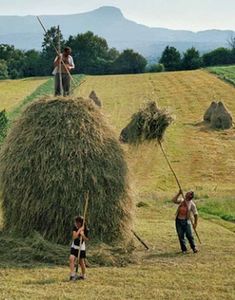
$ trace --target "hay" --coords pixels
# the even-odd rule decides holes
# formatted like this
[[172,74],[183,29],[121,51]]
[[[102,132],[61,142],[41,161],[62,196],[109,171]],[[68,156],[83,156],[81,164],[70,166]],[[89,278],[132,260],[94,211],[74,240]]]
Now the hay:
[[166,129],[171,123],[173,120],[172,118],[166,110],[162,110],[156,107],[156,102],[152,101],[146,104],[146,106],[133,115],[130,122],[121,132],[120,137],[120,141],[131,144],[137,144],[146,141],[156,140],[161,141],[163,138],[164,133]]
[[233,124],[233,120],[231,115],[227,110],[222,102],[218,102],[216,109],[214,111],[211,116],[211,128],[216,129],[222,129],[222,130],[231,128]]
[[7,116],[6,115],[6,111],[4,110],[2,111],[0,111],[0,143],[2,142],[5,137],[7,132],[8,120]]
[[95,104],[99,107],[103,106],[102,105],[102,102],[101,101],[97,96],[95,92],[96,91],[92,91],[89,96],[90,99],[94,101]]
[[211,122],[211,118],[212,114],[215,110],[217,107],[217,103],[214,101],[213,101],[208,108],[205,113],[203,117],[203,120],[206,122]]
[[112,131],[105,123],[99,110],[91,102],[81,98],[75,99],[45,99],[35,102],[29,106],[12,128],[0,153],[0,179],[3,195],[3,207],[5,228],[9,231],[16,231],[25,236],[34,230],[39,232],[43,237],[53,242],[66,243],[71,239],[71,230],[74,216],[83,213],[85,192],[89,191],[88,220],[92,235],[92,239],[105,242],[110,244],[120,240],[129,241],[132,221],[132,202],[128,194],[127,173],[127,167],[122,150]]

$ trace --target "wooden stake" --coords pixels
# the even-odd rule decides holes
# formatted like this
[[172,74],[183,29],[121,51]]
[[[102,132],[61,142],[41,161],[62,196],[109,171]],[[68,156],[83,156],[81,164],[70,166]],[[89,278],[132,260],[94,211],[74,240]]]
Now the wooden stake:
[[149,249],[149,248],[145,242],[137,235],[135,231],[131,230],[134,235],[144,246],[148,251]]
[[[62,77],[61,63],[60,62],[58,70],[59,72],[60,89],[60,94],[64,93],[63,92]],[[57,29],[58,43],[58,51],[61,57],[61,50],[60,35],[60,30],[59,25]]]

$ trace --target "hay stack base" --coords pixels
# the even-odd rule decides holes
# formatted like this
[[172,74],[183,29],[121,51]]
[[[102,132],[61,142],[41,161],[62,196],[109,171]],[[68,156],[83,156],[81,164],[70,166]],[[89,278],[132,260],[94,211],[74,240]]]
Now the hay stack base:
[[71,232],[75,215],[83,214],[85,193],[89,190],[89,198],[87,219],[91,232],[92,239],[110,244],[121,240],[128,243],[130,239],[130,230],[132,223],[132,202],[128,194],[127,167],[122,150],[112,131],[105,123],[100,112],[91,101],[80,98],[74,99],[56,98],[58,99],[43,99],[29,106],[12,128],[0,153],[0,181],[3,194],[3,206],[5,229],[9,231],[15,231],[25,236],[34,230],[39,232],[43,237],[53,242],[66,243],[71,240]]
[[203,119],[205,122],[209,122],[210,124],[211,120],[211,117],[214,112],[215,111],[217,107],[217,103],[214,101],[213,101],[208,108],[205,113],[203,117]]
[[233,126],[233,120],[231,115],[225,107],[223,103],[222,102],[218,102],[216,109],[212,112],[211,118],[211,122],[210,124],[212,129],[218,129],[222,130],[229,129]]

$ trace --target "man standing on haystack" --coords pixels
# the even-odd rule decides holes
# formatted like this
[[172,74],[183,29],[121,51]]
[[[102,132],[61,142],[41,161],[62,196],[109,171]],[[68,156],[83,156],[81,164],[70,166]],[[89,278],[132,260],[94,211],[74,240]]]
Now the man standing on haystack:
[[[187,192],[185,196],[185,199],[180,198],[180,195],[182,195],[182,191],[180,190],[175,196],[172,200],[174,203],[179,204],[176,214],[176,229],[178,236],[181,248],[183,254],[187,253],[187,250],[185,236],[185,234],[189,242],[190,246],[194,253],[197,253],[198,251],[195,244],[193,236],[192,231],[191,225],[196,229],[198,221],[198,212],[195,204],[192,199],[194,198],[194,192],[192,191]],[[193,224],[191,224],[192,218],[191,219],[191,214],[193,214],[194,220]]]
[[70,52],[72,52],[70,47],[65,47],[63,53],[56,57],[54,61],[54,67],[53,75],[55,75],[55,96],[60,96],[63,92],[63,96],[68,96],[70,93],[70,86],[71,76],[70,71],[75,68],[74,62]]

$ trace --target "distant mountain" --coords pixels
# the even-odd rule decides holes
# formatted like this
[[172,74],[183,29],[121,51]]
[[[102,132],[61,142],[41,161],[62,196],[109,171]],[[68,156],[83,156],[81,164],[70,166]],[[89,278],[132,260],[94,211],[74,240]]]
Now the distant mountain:
[[[173,30],[162,28],[152,28],[129,20],[124,17],[120,9],[109,6],[104,6],[92,11],[84,13],[69,15],[50,15],[40,16],[47,29],[48,28],[59,25],[64,36],[66,38],[70,35],[75,35],[79,33],[83,33],[89,30],[100,36],[104,37],[107,41],[110,47],[116,47],[119,51],[128,48],[132,48],[147,57],[153,56],[158,57],[167,44],[177,47],[180,51],[184,51],[189,47],[194,46],[202,52],[208,51],[218,47],[227,45],[227,41],[235,32],[228,30],[209,30],[197,32],[182,30]],[[35,16],[0,16],[0,43],[12,44],[21,49],[40,49],[43,38],[43,32]]]

